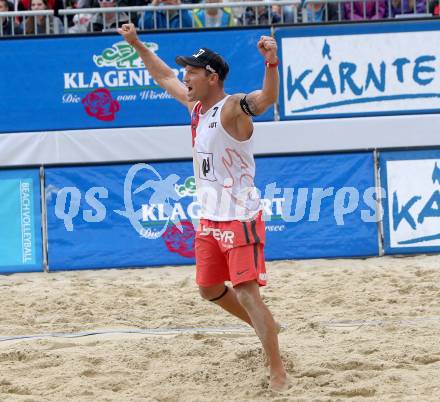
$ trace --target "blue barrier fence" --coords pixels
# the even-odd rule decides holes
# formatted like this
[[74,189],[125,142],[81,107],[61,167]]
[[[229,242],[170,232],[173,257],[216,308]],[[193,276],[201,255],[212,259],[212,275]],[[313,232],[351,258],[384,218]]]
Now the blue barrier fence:
[[[299,156],[260,157],[256,159],[257,167],[256,184],[261,193],[267,235],[266,256],[267,260],[373,256],[381,254],[378,231],[383,226],[385,254],[405,254],[440,251],[440,150],[380,152],[380,189],[375,182],[375,166],[373,152],[359,153]],[[194,226],[197,222],[199,208],[194,199],[195,185],[191,161],[115,165],[56,167],[44,169],[49,269],[56,270],[194,264]],[[43,267],[42,215],[39,171],[35,169],[0,170],[0,239],[0,273],[41,271]],[[154,198],[159,183],[167,184],[167,198],[161,201]],[[380,202],[385,213],[382,221]]]
[[[46,168],[46,194],[48,213],[49,266],[51,270],[68,269],[180,264],[194,263],[194,223],[197,219],[198,206],[194,201],[194,180],[191,161],[166,163],[58,168]],[[267,259],[365,256],[378,255],[377,226],[375,219],[375,202],[371,195],[365,196],[374,186],[374,164],[372,153],[294,157],[275,157],[257,158],[257,171],[256,184],[262,195],[267,229],[266,255]],[[171,184],[168,199],[157,202],[154,197],[160,181]],[[176,227],[178,220],[182,225],[182,232]],[[372,219],[363,219],[369,215]]]

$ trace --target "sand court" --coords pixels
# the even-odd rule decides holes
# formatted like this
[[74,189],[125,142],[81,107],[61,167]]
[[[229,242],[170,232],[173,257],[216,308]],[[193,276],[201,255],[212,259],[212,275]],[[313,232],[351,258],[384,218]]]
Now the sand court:
[[268,385],[260,343],[255,334],[235,319],[199,297],[194,281],[194,267],[171,267],[147,269],[79,271],[44,274],[16,274],[0,277],[0,337],[42,335],[38,338],[0,340],[0,401],[267,401],[437,401],[440,390],[440,344],[438,337],[440,326],[440,273],[438,256],[415,256],[402,258],[385,257],[362,260],[324,260],[280,261],[268,263],[269,285],[261,291],[277,320],[289,326],[280,335],[280,347],[294,386],[284,395],[276,395],[266,389]]

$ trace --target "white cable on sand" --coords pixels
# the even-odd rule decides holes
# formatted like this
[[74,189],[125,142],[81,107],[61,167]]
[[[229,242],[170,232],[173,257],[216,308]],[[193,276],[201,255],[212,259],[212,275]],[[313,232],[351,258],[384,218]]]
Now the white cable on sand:
[[[184,328],[148,328],[140,329],[136,328],[128,329],[108,329],[84,331],[69,333],[46,333],[30,335],[22,335],[0,336],[0,342],[19,340],[35,340],[49,338],[78,338],[90,336],[120,334],[139,334],[155,336],[169,336],[183,334],[205,334],[209,335],[228,334],[247,334],[254,333],[253,328],[246,326],[228,326],[224,327],[206,327]],[[440,316],[435,316],[431,317],[426,317],[410,319],[370,320],[339,320],[321,321],[319,324],[331,329],[346,328],[357,328],[365,326],[377,326],[394,324],[395,325],[416,325],[426,322],[440,322]],[[281,331],[287,329],[287,324],[281,324]]]
[[53,337],[54,338],[77,338],[97,335],[120,334],[134,334],[157,335],[161,336],[185,334],[246,334],[254,332],[252,328],[243,326],[232,326],[230,327],[217,327],[195,328],[169,328],[121,329],[108,329],[85,331],[70,333],[47,333],[31,335],[0,336],[0,342],[16,340],[33,340]]
[[[0,336],[0,342],[19,340],[35,340],[49,338],[76,338],[100,335],[123,334],[138,334],[158,336],[167,336],[183,334],[205,334],[209,335],[228,334],[255,334],[254,330],[248,326],[226,326],[224,327],[207,327],[185,328],[148,328],[140,329],[136,328],[112,329],[93,330],[70,333],[47,333],[31,335]],[[281,330],[285,330],[287,328],[287,324],[281,324]]]

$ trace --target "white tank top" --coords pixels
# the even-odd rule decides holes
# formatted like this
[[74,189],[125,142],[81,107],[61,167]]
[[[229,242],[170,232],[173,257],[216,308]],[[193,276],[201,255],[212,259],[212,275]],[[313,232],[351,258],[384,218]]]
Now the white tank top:
[[201,218],[217,221],[241,220],[252,219],[260,209],[260,198],[254,184],[255,168],[252,145],[252,137],[245,141],[238,141],[225,131],[221,123],[221,111],[228,97],[228,95],[203,114],[201,112],[201,102],[196,103],[192,112],[193,152],[194,170],[197,192],[197,199],[201,206]]

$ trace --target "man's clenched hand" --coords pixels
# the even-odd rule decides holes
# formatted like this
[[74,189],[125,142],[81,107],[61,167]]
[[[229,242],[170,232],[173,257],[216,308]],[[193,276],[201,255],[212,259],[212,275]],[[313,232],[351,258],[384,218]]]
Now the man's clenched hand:
[[258,42],[257,47],[260,53],[262,54],[266,61],[272,64],[276,63],[278,59],[277,54],[277,44],[274,38],[270,36],[261,36],[259,41]]
[[133,45],[137,40],[138,42],[138,37],[136,31],[136,29],[133,23],[128,23],[130,24],[123,24],[120,29],[119,27],[117,31],[117,32],[124,37],[125,40],[131,45]]

